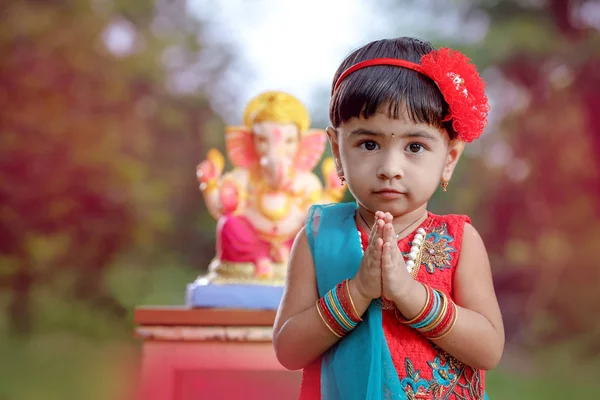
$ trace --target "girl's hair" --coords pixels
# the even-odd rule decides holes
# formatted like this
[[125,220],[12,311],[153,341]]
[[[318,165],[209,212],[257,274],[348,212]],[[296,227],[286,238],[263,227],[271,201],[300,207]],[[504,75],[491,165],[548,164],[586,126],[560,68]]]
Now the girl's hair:
[[[347,76],[336,91],[332,90],[332,96],[330,104],[330,119],[334,128],[354,117],[368,118],[378,112],[386,111],[388,118],[398,119],[404,112],[413,123],[424,123],[439,129],[446,129],[451,140],[457,136],[450,121],[446,122],[442,121],[448,110],[448,106],[436,84],[429,78],[415,71],[403,67],[381,65],[360,69]],[[353,52],[344,60],[336,72],[333,80],[332,89],[340,75],[348,68],[359,62],[376,58],[394,58],[419,63],[422,56],[434,50],[431,43],[414,38],[403,37],[394,39],[385,39],[372,42]]]

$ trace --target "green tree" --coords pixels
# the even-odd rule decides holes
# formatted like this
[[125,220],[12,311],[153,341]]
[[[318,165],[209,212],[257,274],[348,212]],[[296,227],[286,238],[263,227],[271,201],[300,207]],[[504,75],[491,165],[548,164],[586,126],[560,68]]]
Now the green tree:
[[[221,125],[198,88],[187,93],[177,93],[167,84],[180,72],[169,67],[168,56],[176,49],[183,60],[176,66],[182,70],[197,62],[202,47],[198,40],[202,26],[185,15],[185,2],[119,1],[59,1],[41,2],[31,0],[6,4],[3,8],[5,20],[0,28],[0,99],[0,285],[9,294],[8,309],[13,328],[20,333],[30,332],[35,319],[32,294],[35,288],[45,288],[61,296],[123,318],[128,309],[106,288],[103,274],[117,256],[136,251],[140,260],[148,260],[153,255],[177,251],[176,243],[186,252],[192,243],[203,242],[205,250],[211,244],[194,225],[205,213],[201,204],[190,199],[199,197],[194,176],[194,166],[204,152],[204,140],[220,131]],[[209,256],[205,252],[195,258],[205,263]],[[225,56],[217,69],[228,60]]]
[[490,28],[484,40],[471,51],[477,63],[496,67],[512,89],[520,91],[527,101],[523,106],[510,111],[496,130],[510,147],[512,155],[503,172],[495,175],[484,202],[491,215],[487,238],[497,263],[498,286],[504,293],[505,302],[512,297],[512,307],[506,302],[505,312],[509,322],[514,324],[511,338],[522,343],[532,344],[586,337],[588,345],[593,343],[600,326],[597,321],[590,320],[589,314],[600,302],[600,296],[595,288],[600,281],[599,258],[594,244],[600,237],[598,225],[590,222],[600,218],[600,163],[600,124],[596,115],[600,102],[600,34],[598,27],[586,23],[585,14],[600,4],[596,1],[555,0],[544,2],[502,1],[495,4],[488,2],[473,2],[475,8],[483,10],[490,19]]

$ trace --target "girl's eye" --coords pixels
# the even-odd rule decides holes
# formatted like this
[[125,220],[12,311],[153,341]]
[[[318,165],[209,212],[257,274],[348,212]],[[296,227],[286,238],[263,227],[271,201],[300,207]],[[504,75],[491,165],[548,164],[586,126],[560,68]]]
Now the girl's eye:
[[366,141],[361,143],[361,147],[368,151],[373,151],[378,149],[378,145],[376,142],[372,141]]
[[424,146],[422,144],[416,143],[412,143],[408,145],[406,149],[408,152],[416,154],[421,152],[425,150]]

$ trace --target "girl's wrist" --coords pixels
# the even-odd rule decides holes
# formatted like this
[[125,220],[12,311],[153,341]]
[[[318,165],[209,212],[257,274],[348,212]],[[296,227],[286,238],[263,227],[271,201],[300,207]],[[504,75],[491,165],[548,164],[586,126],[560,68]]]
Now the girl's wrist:
[[361,287],[359,282],[355,278],[348,280],[349,289],[352,297],[356,303],[363,304],[369,304],[374,299],[365,294]]
[[396,304],[398,308],[405,308],[402,306],[415,301],[413,300],[421,297],[420,294],[424,291],[422,284],[421,284],[409,275],[410,279],[408,279],[404,287],[392,300]]

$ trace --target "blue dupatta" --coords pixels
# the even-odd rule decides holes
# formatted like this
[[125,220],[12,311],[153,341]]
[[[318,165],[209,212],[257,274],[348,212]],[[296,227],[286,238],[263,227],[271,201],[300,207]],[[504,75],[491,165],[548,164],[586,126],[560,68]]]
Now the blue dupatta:
[[[367,311],[363,316],[363,321],[349,334],[329,350],[323,357],[321,369],[321,396],[323,400],[344,399],[379,400],[390,399],[401,400],[407,398],[401,387],[382,328],[382,311],[379,302],[372,302]],[[354,277],[359,267],[362,257],[361,246],[354,219],[355,211],[357,207],[355,203],[342,203],[338,204],[312,206],[308,216],[307,235],[315,266],[319,295],[323,296],[337,284],[345,279]],[[320,215],[318,227],[312,227],[315,215]],[[313,228],[318,230],[316,237]]]

